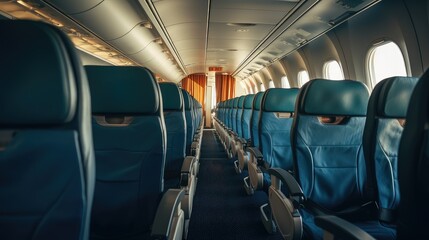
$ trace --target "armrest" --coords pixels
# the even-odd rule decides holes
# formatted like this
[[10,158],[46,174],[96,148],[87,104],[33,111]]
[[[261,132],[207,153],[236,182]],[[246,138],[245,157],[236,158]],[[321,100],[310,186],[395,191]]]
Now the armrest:
[[263,156],[259,149],[255,147],[250,147],[246,149],[257,159],[257,165],[260,166],[264,166]]
[[194,141],[193,143],[192,141],[191,148],[191,149],[195,149],[199,148],[199,144],[198,141]]
[[275,177],[283,183],[287,190],[286,194],[293,198],[294,202],[295,208],[299,208],[299,205],[305,200],[305,196],[300,186],[291,173],[290,173],[283,169],[277,168],[271,168],[267,170],[270,175]]
[[168,239],[169,232],[172,226],[172,222],[175,212],[177,212],[180,205],[181,201],[184,196],[185,192],[179,189],[170,189],[166,192],[165,192],[157,209],[156,215],[153,224],[152,228],[151,237],[157,239]]
[[316,225],[328,232],[337,238],[345,239],[358,240],[362,239],[369,240],[376,240],[372,236],[358,227],[345,220],[342,219],[335,216],[331,216],[327,215],[328,216],[319,216],[315,218]]
[[182,165],[181,173],[180,186],[183,187],[187,187],[189,182],[190,174],[194,174],[194,166],[196,159],[195,157],[191,156],[186,156]]
[[243,147],[243,149],[247,148],[248,144],[248,141],[246,139],[239,137],[237,139],[241,144]]

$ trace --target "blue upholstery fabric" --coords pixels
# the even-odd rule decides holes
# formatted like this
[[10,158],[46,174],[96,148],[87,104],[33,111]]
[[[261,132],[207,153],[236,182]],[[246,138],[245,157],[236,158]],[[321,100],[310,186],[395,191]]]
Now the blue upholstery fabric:
[[286,112],[293,113],[295,108],[296,98],[299,91],[299,89],[297,88],[284,89],[278,88],[273,88],[268,90],[264,97],[262,103],[262,110],[265,112]]
[[403,128],[396,119],[378,119],[377,142],[375,148],[375,160],[376,178],[378,189],[379,199],[379,204],[382,209],[396,209],[400,201],[400,196],[398,183],[397,168],[398,152],[400,140],[402,134]]
[[[363,221],[354,223],[356,226],[370,234],[376,239],[381,240],[390,240],[395,239],[396,233],[396,229],[386,225],[381,224],[379,221],[372,220]],[[322,240],[323,238],[323,230],[318,227],[314,222],[314,215],[310,212],[305,209],[300,209],[300,213],[304,223],[305,221],[304,230],[304,234],[303,239]]]
[[233,99],[233,104],[232,108],[231,117],[232,130],[236,133],[237,133],[237,126],[238,128],[237,121],[238,104],[238,102],[239,98],[237,97]]
[[163,82],[159,84],[162,96],[163,105],[163,109],[164,111],[169,110],[177,110],[182,111],[184,110],[183,103],[183,98],[182,93],[176,84],[167,82]]
[[182,89],[182,94],[184,102],[185,109],[186,129],[187,130],[186,135],[186,152],[188,153],[190,152],[190,148],[193,141],[194,131],[194,126],[192,108],[192,103],[190,94],[186,91],[187,90]]
[[255,96],[254,98],[252,111],[251,124],[251,133],[252,145],[255,147],[259,148],[260,144],[259,133],[259,126],[260,112],[262,100],[264,93],[265,92],[258,92]]
[[272,168],[282,168],[286,170],[293,170],[292,152],[290,138],[290,134],[293,118],[291,117],[283,117],[278,115],[278,113],[293,113],[296,99],[299,89],[294,88],[290,89],[273,88],[266,91],[262,101],[262,109],[259,123],[260,131],[261,148],[265,162]]
[[[14,48],[16,54],[11,56],[11,61],[4,61],[4,65],[2,65],[2,79],[9,80],[4,82],[0,90],[1,111],[0,112],[0,125],[6,125],[10,124],[17,125],[60,124],[69,122],[75,114],[76,106],[76,83],[70,80],[74,74],[73,70],[70,66],[70,61],[63,56],[67,54],[64,49],[58,50],[64,44],[60,41],[51,41],[44,42],[38,41],[36,46],[41,50],[29,50],[30,46],[34,48],[34,45],[18,47]],[[51,70],[47,71],[38,64],[34,64],[34,67],[30,66],[25,70],[11,71],[16,70],[16,66],[11,66],[12,62],[15,63],[20,61],[16,58],[25,58],[32,62],[36,62],[35,57],[42,57],[47,64],[51,64]],[[30,30],[33,37],[44,39],[48,38],[51,32],[39,26],[39,29]],[[20,41],[14,38],[19,34],[16,30],[15,35],[3,40],[5,51],[12,46],[18,46],[14,41]],[[36,82],[33,78],[29,76],[29,71],[38,78]],[[34,56],[30,56],[27,52],[34,54]],[[56,36],[50,36],[52,38],[58,37]],[[20,79],[16,82],[14,79]],[[12,102],[15,104],[8,104]]]
[[417,239],[428,235],[429,217],[429,206],[428,208],[429,196],[428,180],[429,174],[429,150],[428,140],[429,133],[427,127],[429,123],[429,96],[427,91],[429,88],[429,71],[427,70],[420,79],[415,87],[410,100],[406,118],[406,122],[401,139],[398,157],[398,168],[399,186],[401,193],[401,202],[399,208],[398,225],[398,239]]
[[[291,135],[295,173],[305,195],[309,205],[320,210],[335,213],[350,211],[357,212],[367,202],[364,190],[366,182],[366,175],[365,160],[363,154],[362,141],[365,119],[362,115],[366,113],[366,108],[361,109],[350,108],[346,106],[366,106],[368,101],[368,90],[361,82],[353,81],[335,81],[318,79],[311,81],[303,86],[298,96],[298,107],[294,121]],[[313,114],[321,114],[331,116],[339,115],[350,116],[339,124],[327,124],[319,122],[318,116]],[[314,223],[307,221],[307,217],[303,216],[304,228],[309,231],[305,234],[312,234],[321,239],[320,230],[315,231]],[[318,101],[320,108],[314,106]]]
[[226,102],[225,117],[225,125],[229,128],[231,128],[231,123],[230,125],[231,117],[230,119],[231,115],[230,113],[231,111],[231,104],[232,100],[230,99],[229,98]]
[[0,152],[0,199],[0,239],[87,239],[89,234],[89,222],[95,178],[94,157],[90,119],[90,100],[88,84],[78,56],[73,45],[64,33],[50,25],[41,22],[0,20],[0,50],[2,54],[0,65],[2,76],[0,80],[0,135],[5,131],[14,131],[9,141]]
[[240,96],[238,99],[237,114],[236,121],[237,135],[242,138],[243,137],[242,118],[243,112],[243,108],[245,96]]
[[378,194],[378,200],[381,211],[380,220],[394,222],[394,212],[398,207],[400,200],[397,171],[399,145],[402,134],[403,128],[396,118],[405,118],[406,113],[411,94],[417,81],[417,78],[405,77],[392,77],[379,82],[374,89],[369,101],[368,110],[368,114],[364,134],[364,151],[369,173],[369,184],[376,185]]
[[250,94],[246,96],[244,102],[244,106],[242,116],[242,137],[247,140],[250,139],[250,122],[252,114],[252,110],[253,102],[255,96],[254,94]]
[[365,121],[365,117],[356,117],[350,118],[346,124],[338,125],[325,125],[319,122],[318,118],[315,116],[302,115],[298,113],[295,128],[293,128],[294,142],[295,146],[294,159],[299,176],[298,180],[306,197],[323,207],[335,211],[340,211],[352,206],[363,202],[363,189],[365,182],[365,162],[363,155],[362,144],[362,135]]
[[[144,96],[147,102],[151,102],[155,106],[141,105],[142,109],[133,109],[133,113],[126,113],[126,117],[131,117],[131,121],[125,124],[111,125],[100,123],[94,115],[93,120],[93,131],[97,165],[97,178],[91,224],[91,239],[124,239],[145,236],[150,229],[163,189],[163,183],[166,140],[161,98],[159,87],[153,75],[149,70],[139,67],[97,67],[93,66],[88,73],[89,80],[92,93],[91,97],[96,103],[100,103],[106,97],[103,93],[94,89],[101,86],[108,89],[114,86],[119,93],[129,89],[139,92]],[[104,85],[92,84],[100,76],[99,72],[104,69],[109,69],[109,75],[104,75]],[[125,110],[121,110],[118,106],[112,106],[113,113],[116,117],[118,112],[126,112],[129,106],[123,106]],[[124,93],[122,103],[132,102],[134,95]],[[102,110],[106,116],[110,116],[108,105]],[[145,115],[138,114],[150,109]],[[139,81],[146,82],[142,85]],[[139,89],[144,86],[148,88]]]
[[404,118],[407,112],[409,100],[418,78],[406,77],[393,77],[389,79],[387,85],[382,90],[380,98],[378,105],[378,113],[382,116],[393,118]]
[[228,99],[227,102],[226,119],[226,123],[227,127],[231,129],[232,127],[232,125],[231,120],[232,122],[231,116],[233,101],[233,99]]
[[314,87],[308,88],[309,87],[302,88],[303,93],[299,95],[305,100],[301,101],[298,107],[300,112],[308,114],[326,116],[324,115],[347,116],[365,116],[366,112],[369,95],[367,87],[363,84],[350,84],[350,82],[356,82],[351,80],[343,80],[338,82],[321,79],[314,79],[307,83],[312,85]]
[[[186,124],[183,105],[183,99],[181,90],[173,83],[165,83],[159,83],[161,91],[164,109],[164,117],[167,133],[167,147],[165,169],[165,179],[175,178],[179,179],[180,175],[181,169],[185,155],[186,145],[185,147],[186,139]],[[173,182],[173,184],[178,184],[178,182]],[[168,185],[165,187],[174,187]]]
[[159,108],[159,96],[155,94],[157,87],[156,85],[149,81],[141,81],[141,79],[148,79],[152,77],[149,72],[142,68],[128,67],[124,67],[122,71],[117,71],[116,66],[84,66],[90,79],[91,94],[96,95],[92,102],[92,109],[93,113],[100,114],[107,113],[111,114],[136,113],[156,113]]

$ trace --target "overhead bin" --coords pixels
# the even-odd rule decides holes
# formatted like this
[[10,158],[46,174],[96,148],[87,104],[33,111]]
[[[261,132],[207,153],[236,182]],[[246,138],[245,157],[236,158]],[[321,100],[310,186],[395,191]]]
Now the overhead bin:
[[75,0],[71,1],[57,0],[47,0],[47,2],[48,2],[55,6],[56,8],[61,9],[61,11],[67,14],[75,14],[83,12],[88,10],[96,6],[102,2],[104,1],[102,0]]
[[[64,3],[59,0],[46,0],[60,10],[67,14],[76,21],[94,33],[103,40],[139,64],[148,68],[167,80],[177,82],[181,80],[184,74],[176,64],[174,59],[168,55],[167,50],[155,42],[158,38],[155,31],[145,27],[144,24],[149,21],[141,6],[137,1],[131,0],[115,0],[93,1],[79,0],[72,3]],[[114,18],[114,24],[111,23]]]
[[138,24],[130,31],[124,36],[114,40],[108,41],[110,44],[119,49],[125,54],[135,54],[141,51],[147,47],[152,42],[156,39],[150,30]]

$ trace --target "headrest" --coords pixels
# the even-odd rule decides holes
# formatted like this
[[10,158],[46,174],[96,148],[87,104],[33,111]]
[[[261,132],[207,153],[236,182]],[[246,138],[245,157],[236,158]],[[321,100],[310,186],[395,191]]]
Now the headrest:
[[175,110],[179,111],[183,109],[183,100],[182,93],[176,84],[167,82],[161,82],[159,84],[161,92],[163,104],[163,109],[166,110]]
[[233,108],[234,99],[229,99],[228,102],[228,108]]
[[186,91],[187,90],[181,89],[184,103],[185,110],[190,110],[192,105],[191,104],[191,98],[190,94]]
[[259,110],[261,109],[262,99],[263,97],[265,92],[258,92],[255,96],[254,98],[253,107],[254,110]]
[[299,88],[282,89],[284,88],[272,88],[267,90],[262,101],[262,110],[268,112],[294,112],[296,99],[299,92]]
[[339,81],[320,79],[314,79],[305,84],[301,89],[298,99],[298,113],[314,115],[341,116],[365,116],[366,114],[369,96],[369,92],[366,86],[361,82],[349,80],[343,80]]
[[379,84],[381,88],[377,106],[377,116],[395,118],[405,118],[407,111],[409,102],[414,88],[419,78],[407,77],[393,77],[382,81],[376,85],[376,89]]
[[239,97],[237,97],[233,99],[233,108],[238,108]]
[[67,51],[69,42],[62,32],[54,27],[41,22],[25,21],[8,21],[0,21],[1,42],[0,47],[0,65],[1,69],[0,88],[0,125],[10,125],[14,126],[60,124],[70,122],[75,116],[77,105],[77,91],[75,71],[73,63],[76,59]]
[[146,68],[134,66],[85,66],[86,71],[91,92],[92,106],[92,112],[95,114],[147,114],[158,113],[160,106],[160,96],[158,85],[152,73]]
[[241,109],[243,108],[244,104],[244,102],[245,96],[240,96],[238,100],[238,108]]
[[244,104],[244,108],[247,109],[252,109],[254,99],[255,95],[256,94],[250,94],[246,96],[245,95]]

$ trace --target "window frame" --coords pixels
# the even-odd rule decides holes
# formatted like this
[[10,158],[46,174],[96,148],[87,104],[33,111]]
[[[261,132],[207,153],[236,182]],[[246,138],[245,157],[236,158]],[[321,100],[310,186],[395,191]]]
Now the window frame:
[[[283,88],[287,88],[285,89],[291,88],[290,83],[287,76],[285,75],[281,77],[281,87]],[[288,84],[287,85],[287,86],[284,85]],[[285,83],[287,84],[284,84]]]
[[268,88],[271,89],[271,88],[275,88],[274,81],[271,79],[270,79]]
[[[379,82],[384,79],[381,79],[377,82],[375,75],[375,71],[374,56],[376,52],[377,48],[378,48],[391,43],[395,45],[399,51],[400,55],[401,54],[404,65],[403,65],[405,69],[405,76],[409,76],[409,67],[407,63],[407,59],[405,57],[404,53],[401,48],[395,41],[391,40],[384,40],[384,41],[374,44],[367,52],[365,67],[366,66],[365,72],[366,71],[367,82],[371,89],[373,89],[376,85]],[[391,76],[401,76],[396,74],[395,74]]]
[[[308,71],[304,69],[305,70],[300,70],[297,75],[297,78],[299,87],[301,87],[306,83],[310,81],[310,79]],[[302,74],[304,74],[304,72],[307,76],[307,82],[306,80],[303,84],[302,81],[301,81],[302,79]]]
[[[336,59],[332,59],[325,62],[323,66],[323,77],[326,79],[339,81],[337,80],[343,80],[345,79],[344,72],[340,63]],[[330,64],[333,64],[331,63],[336,63],[340,70],[342,77],[339,79],[334,79],[329,76],[330,75],[328,70],[330,69]]]

